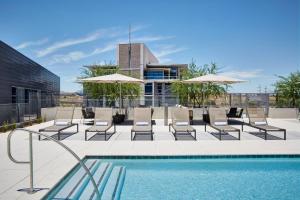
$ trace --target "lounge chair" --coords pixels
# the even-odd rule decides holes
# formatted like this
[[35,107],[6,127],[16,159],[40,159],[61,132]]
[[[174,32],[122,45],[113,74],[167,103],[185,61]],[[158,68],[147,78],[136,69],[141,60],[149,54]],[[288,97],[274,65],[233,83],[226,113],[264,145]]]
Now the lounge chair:
[[264,139],[267,140],[267,132],[283,132],[284,134],[284,140],[286,140],[286,129],[279,128],[274,126],[268,125],[267,119],[266,118],[265,113],[263,108],[247,108],[247,114],[249,119],[249,123],[244,123],[242,126],[242,132],[243,130],[243,126],[246,125],[257,129],[264,132]]
[[[113,109],[111,108],[95,108],[94,126],[93,124],[93,126],[85,130],[85,138],[86,142],[88,140],[87,137],[88,133],[91,132],[98,134],[104,134],[104,137],[105,141],[110,138],[107,138],[107,134],[112,135],[116,132],[116,128],[114,123],[113,122]],[[106,132],[113,126],[114,128],[114,132],[110,133]]]
[[[42,129],[39,129],[39,132],[56,132],[58,135],[58,140],[62,139],[61,138],[61,132],[64,130],[69,128],[73,126],[76,126],[77,129],[76,132],[70,134],[74,134],[78,132],[78,123],[74,123],[72,122],[74,113],[74,107],[58,107],[56,113],[54,123],[53,125]],[[41,140],[41,136],[39,135],[38,139]]]
[[137,134],[140,133],[149,133],[151,137],[151,140],[153,140],[153,134],[152,121],[151,112],[151,108],[134,108],[134,115],[133,126],[131,132],[131,140],[134,140]]
[[225,108],[209,108],[208,110],[210,121],[209,126],[218,131],[219,131],[219,140],[223,139],[222,138],[222,133],[237,132],[238,134],[238,138],[240,141],[240,129],[238,129],[229,125],[228,124],[228,120],[226,114]]
[[[177,136],[178,133],[185,133],[189,134],[194,138],[192,139],[196,140],[196,131],[190,124],[190,119],[189,112],[188,108],[177,107],[173,107],[175,108],[172,108],[171,117],[172,115],[172,123],[169,124],[169,132],[173,132],[172,133],[174,136],[176,141],[178,139]],[[171,127],[173,130],[175,131],[171,131]],[[194,133],[194,136],[191,134]]]

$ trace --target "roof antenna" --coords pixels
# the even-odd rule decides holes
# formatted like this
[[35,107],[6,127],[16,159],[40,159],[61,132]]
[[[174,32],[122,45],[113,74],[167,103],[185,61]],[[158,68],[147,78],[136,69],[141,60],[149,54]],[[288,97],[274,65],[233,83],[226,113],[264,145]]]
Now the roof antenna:
[[129,75],[131,75],[131,26],[129,23],[129,47],[128,51],[129,55],[128,59],[129,65]]

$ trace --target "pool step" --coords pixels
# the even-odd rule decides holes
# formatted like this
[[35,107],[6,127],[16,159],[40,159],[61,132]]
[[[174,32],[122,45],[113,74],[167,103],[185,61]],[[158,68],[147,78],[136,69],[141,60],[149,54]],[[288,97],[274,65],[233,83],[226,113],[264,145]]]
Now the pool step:
[[[99,192],[100,194],[102,193],[113,168],[111,163],[102,163],[98,168],[93,175],[93,177],[98,187]],[[79,197],[79,199],[85,200],[88,199],[96,199],[97,196],[94,190],[94,186],[90,180],[89,182]]]
[[121,191],[124,183],[126,171],[125,167],[121,166],[115,166],[112,171],[102,194],[102,200],[118,200],[120,197]]
[[[97,185],[99,192],[101,196],[101,200],[118,200],[120,197],[121,191],[124,183],[126,170],[125,167],[119,166],[115,166],[111,163],[105,162],[101,162],[98,160],[91,160],[86,160],[85,164],[90,171]],[[94,186],[91,181],[85,170],[81,167],[77,166],[70,176],[62,181],[49,192],[50,193],[47,197],[42,199],[52,199],[56,200],[69,199],[94,200],[99,200],[97,195],[94,190]]]
[[[73,199],[80,190],[85,187],[89,179],[89,178],[84,169],[85,168],[80,167],[69,179],[65,180],[65,183],[54,196],[52,199]],[[88,160],[84,163],[91,172],[93,174],[99,166],[100,164],[100,162],[96,160]]]

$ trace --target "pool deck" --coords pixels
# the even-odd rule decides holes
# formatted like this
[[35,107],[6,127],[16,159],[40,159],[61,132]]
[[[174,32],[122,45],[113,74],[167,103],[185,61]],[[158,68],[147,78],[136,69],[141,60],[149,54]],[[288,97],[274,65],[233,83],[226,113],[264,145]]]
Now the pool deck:
[[[224,135],[221,142],[212,133],[216,131],[209,127],[205,133],[204,126],[198,125],[193,125],[197,132],[197,141],[189,140],[192,138],[185,136],[181,136],[178,141],[174,141],[173,135],[168,132],[168,126],[163,126],[163,120],[155,120],[157,125],[154,125],[154,141],[147,141],[145,137],[137,137],[138,141],[130,141],[130,132],[131,126],[117,126],[117,133],[112,136],[109,141],[101,141],[102,137],[93,137],[94,140],[84,141],[84,130],[90,126],[80,124],[78,133],[71,136],[62,141],[66,145],[82,158],[87,155],[233,155],[280,154],[300,154],[300,124],[299,120],[287,119],[269,119],[269,124],[287,129],[287,141],[282,140],[283,133],[274,133],[268,136],[269,140],[265,140],[260,137],[258,131],[252,128],[246,126],[241,134],[241,140],[236,140],[237,134]],[[77,162],[70,154],[56,144],[50,141],[38,141],[36,136],[34,136],[33,146],[34,150],[34,186],[40,188],[52,188]],[[16,164],[10,161],[7,155],[7,132],[0,134],[0,154],[1,158],[0,171],[0,199],[40,199],[49,190],[44,190],[31,195],[23,192],[18,192],[15,190],[29,186],[29,169],[28,165],[22,164]],[[15,158],[19,160],[28,160],[28,135],[21,131],[12,138],[12,153]],[[47,122],[29,127],[28,129],[37,131],[38,129],[52,125],[53,122]],[[233,127],[241,128],[240,124]],[[70,131],[75,130],[75,128],[70,128]]]

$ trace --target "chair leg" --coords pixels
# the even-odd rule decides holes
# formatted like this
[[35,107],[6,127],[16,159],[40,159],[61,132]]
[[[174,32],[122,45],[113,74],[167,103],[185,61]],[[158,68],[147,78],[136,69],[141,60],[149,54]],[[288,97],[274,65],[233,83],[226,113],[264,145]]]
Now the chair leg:
[[244,124],[242,122],[241,129],[243,133],[244,130]]
[[267,131],[264,131],[265,136],[264,134],[264,137],[266,141],[267,139]]
[[176,141],[177,139],[177,134],[175,130],[174,135]]
[[205,132],[207,132],[207,126],[205,122]]
[[240,130],[238,130],[238,138],[240,141]]
[[133,132],[131,129],[131,142],[133,139],[132,140]]
[[87,131],[85,131],[85,141],[87,141]]
[[196,134],[196,130],[194,130],[194,139],[197,140],[196,137],[197,137]]
[[219,131],[219,140],[221,140],[221,131]]
[[151,130],[151,139],[153,142],[153,132]]
[[76,124],[77,128],[77,132],[76,133],[80,132],[79,131],[79,126],[80,125]]
[[105,130],[104,135],[105,133],[105,142],[107,139],[107,134]]
[[284,130],[284,140],[286,140],[286,130]]
[[171,130],[171,125],[169,123],[169,133]]

